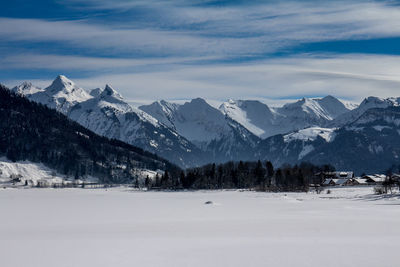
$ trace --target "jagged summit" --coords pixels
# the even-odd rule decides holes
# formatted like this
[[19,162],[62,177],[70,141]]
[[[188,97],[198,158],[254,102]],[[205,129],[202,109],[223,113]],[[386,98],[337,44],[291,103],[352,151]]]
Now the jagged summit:
[[49,87],[48,86],[45,90],[50,92],[53,94],[63,90],[67,92],[72,92],[76,87],[75,83],[68,79],[66,76],[62,75],[58,75]]
[[101,99],[102,98],[109,97],[115,98],[119,100],[121,100],[123,99],[121,95],[112,87],[108,84],[107,83],[104,89],[100,94]]
[[110,96],[116,94],[118,94],[117,91],[108,84],[106,84],[105,88],[102,94],[106,94]]

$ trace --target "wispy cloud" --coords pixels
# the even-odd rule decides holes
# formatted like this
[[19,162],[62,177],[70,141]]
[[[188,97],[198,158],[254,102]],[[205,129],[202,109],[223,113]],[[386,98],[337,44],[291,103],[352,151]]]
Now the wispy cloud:
[[64,71],[71,70],[97,71],[101,70],[103,72],[128,72],[133,68],[144,68],[150,66],[154,68],[166,66],[170,69],[172,65],[181,64],[193,64],[211,60],[218,60],[218,57],[188,57],[142,58],[115,58],[79,56],[74,56],[50,54],[43,54],[17,53],[19,54],[7,55],[1,58],[0,59],[0,69],[19,69],[42,70]]
[[[368,3],[304,2],[277,3],[245,6],[231,6],[214,8],[198,6],[177,6],[168,1],[154,6],[129,2],[119,2],[109,6],[116,9],[124,6],[145,7],[156,12],[148,12],[142,17],[124,15],[123,20],[110,20],[110,24],[105,21],[89,19],[74,21],[54,21],[35,19],[22,19],[0,18],[0,37],[12,41],[39,42],[57,42],[78,48],[87,48],[105,50],[114,55],[121,53],[133,53],[144,56],[205,56],[214,55],[231,57],[236,56],[269,54],[300,43],[333,40],[356,39],[396,36],[400,35],[400,8],[383,3],[367,2]],[[109,5],[103,1],[97,2],[101,7]]]

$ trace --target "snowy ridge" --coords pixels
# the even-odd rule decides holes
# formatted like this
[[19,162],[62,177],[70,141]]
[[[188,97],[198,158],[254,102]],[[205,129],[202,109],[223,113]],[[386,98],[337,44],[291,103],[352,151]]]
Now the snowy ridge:
[[344,104],[334,97],[332,96],[327,96],[323,98],[318,98],[314,99],[304,98],[296,102],[286,104],[282,107],[276,109],[277,112],[286,116],[296,117],[301,118],[301,117],[315,119],[321,119],[329,121],[344,113],[348,111]]

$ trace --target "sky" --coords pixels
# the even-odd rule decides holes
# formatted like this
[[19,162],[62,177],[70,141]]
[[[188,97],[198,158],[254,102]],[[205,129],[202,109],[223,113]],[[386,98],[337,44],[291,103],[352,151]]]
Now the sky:
[[47,87],[57,75],[63,74],[85,89],[100,87],[110,84],[131,103],[147,103],[156,100],[182,101],[197,97],[202,97],[214,102],[230,99],[258,99],[266,103],[275,104],[304,97],[318,97],[332,95],[345,100],[357,102],[370,95],[385,97],[400,96],[400,1],[306,1],[175,0],[140,0],[136,1],[118,0],[39,0],[15,0],[0,2],[0,82],[11,87],[28,80],[41,87]]

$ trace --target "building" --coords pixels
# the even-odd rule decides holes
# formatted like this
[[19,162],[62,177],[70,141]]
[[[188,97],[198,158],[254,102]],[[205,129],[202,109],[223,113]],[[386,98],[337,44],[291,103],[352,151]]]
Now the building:
[[387,176],[382,174],[374,174],[372,175],[365,175],[361,178],[365,179],[368,184],[382,184],[387,178]]
[[317,177],[319,177],[321,182],[323,186],[336,186],[334,185],[345,186],[352,185],[352,179],[354,176],[354,172],[350,171],[336,171],[334,172],[321,172],[314,175]]

